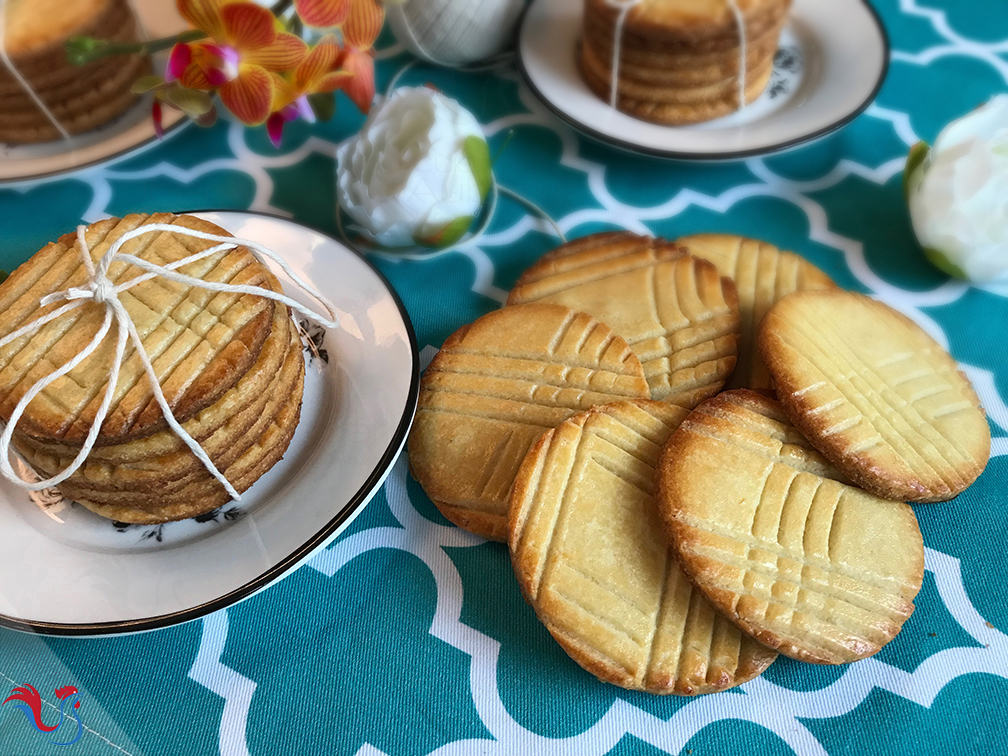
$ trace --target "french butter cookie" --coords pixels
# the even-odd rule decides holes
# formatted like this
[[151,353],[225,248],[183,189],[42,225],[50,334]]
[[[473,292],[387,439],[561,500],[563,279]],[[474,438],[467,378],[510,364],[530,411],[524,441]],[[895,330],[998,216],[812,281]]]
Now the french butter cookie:
[[795,293],[779,301],[764,317],[758,336],[759,351],[775,383],[778,396],[789,418],[818,450],[857,484],[880,496],[918,502],[942,501],[954,497],[971,484],[985,468],[990,454],[990,430],[976,393],[951,356],[916,324],[891,308],[864,295],[836,290]]
[[570,242],[546,255],[524,273],[508,297],[508,306],[532,302],[552,302],[592,314],[626,339],[642,363],[650,388],[652,398],[690,408],[719,391],[735,367],[739,338],[739,314],[734,284],[721,278],[713,264],[687,255],[672,242],[620,231],[590,235]]
[[506,541],[509,498],[515,474],[530,447],[542,433],[574,415],[593,406],[630,398],[649,398],[648,386],[641,364],[624,339],[593,317],[556,304],[530,304],[491,312],[452,334],[425,371],[421,383],[417,414],[407,444],[412,473],[445,517],[467,530],[494,540]]
[[734,388],[773,389],[772,382],[756,348],[756,338],[758,327],[763,317],[774,303],[793,291],[836,288],[830,277],[798,255],[778,249],[769,243],[739,236],[723,234],[698,234],[678,239],[676,243],[690,254],[713,263],[721,274],[734,282],[738,296],[741,322],[741,338],[738,361],[728,386]]
[[658,507],[676,557],[685,574],[714,607],[759,641],[795,659],[826,664],[849,662],[872,655],[894,638],[913,610],[913,600],[921,587],[924,567],[923,540],[913,511],[904,503],[880,498],[849,484],[841,473],[816,451],[788,420],[777,401],[749,389],[726,392],[700,405],[678,427],[663,448],[658,468]]
[[606,405],[575,416],[543,435],[528,453],[516,478],[509,519],[509,544],[515,571],[523,592],[553,636],[576,662],[601,679],[624,687],[653,693],[691,695],[726,689],[759,675],[777,655],[745,634],[718,613],[686,579],[664,539],[656,505],[654,473],[661,446],[689,411],[663,402],[637,400]]

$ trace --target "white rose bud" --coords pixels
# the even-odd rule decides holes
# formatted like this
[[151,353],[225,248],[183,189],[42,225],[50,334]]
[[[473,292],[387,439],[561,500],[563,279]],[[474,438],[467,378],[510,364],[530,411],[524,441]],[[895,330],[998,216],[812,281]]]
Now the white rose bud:
[[430,247],[447,247],[462,238],[471,226],[489,192],[492,180],[488,145],[477,121],[459,103],[429,88],[400,88],[374,108],[358,136],[338,148],[337,200],[365,236],[383,247],[404,247],[418,244]]
[[904,184],[915,233],[929,260],[950,275],[974,281],[1008,280],[1008,95],[1000,95],[971,113],[949,124],[939,135],[930,151],[922,142],[912,149],[908,160]]

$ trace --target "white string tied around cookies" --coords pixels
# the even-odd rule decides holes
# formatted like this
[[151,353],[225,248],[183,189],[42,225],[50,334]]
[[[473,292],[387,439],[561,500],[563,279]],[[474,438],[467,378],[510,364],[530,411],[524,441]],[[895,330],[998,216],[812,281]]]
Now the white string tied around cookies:
[[[608,6],[619,11],[614,25],[613,54],[611,69],[610,98],[610,107],[616,110],[618,98],[619,72],[623,34],[623,29],[627,16],[632,9],[644,0],[605,0]],[[739,99],[738,110],[744,108],[746,104],[746,89],[747,37],[744,16],[738,4],[738,0],[726,0],[729,9],[733,14],[739,31],[740,49],[740,56],[738,80]]]
[[[149,381],[152,392],[170,429],[188,447],[215,479],[219,481],[233,500],[240,501],[241,497],[200,446],[176,419],[161,388],[153,366],[134,324],[118,295],[143,282],[158,277],[179,283],[212,291],[261,296],[282,304],[328,328],[338,327],[339,322],[334,306],[326,297],[305,281],[275,252],[251,240],[212,234],[172,224],[148,224],[125,233],[112,244],[95,266],[85,237],[86,225],[77,226],[77,244],[89,279],[86,285],[48,294],[39,301],[43,307],[62,301],[67,303],[0,339],[0,347],[37,332],[45,325],[87,302],[94,302],[105,306],[105,316],[101,327],[89,343],[69,361],[34,384],[17,403],[0,437],[0,473],[8,480],[29,491],[38,491],[55,486],[66,480],[83,466],[94,446],[113,399],[128,339],[132,341]],[[74,369],[97,349],[110,330],[114,319],[117,326],[116,352],[110,369],[106,391],[81,449],[70,465],[57,475],[45,480],[30,483],[18,476],[10,465],[9,454],[14,429],[30,402],[48,386]],[[257,286],[206,281],[177,272],[178,268],[215,254],[244,246],[264,265],[261,255],[274,261],[303,290],[324,306],[328,318],[284,295]],[[151,232],[167,232],[218,243],[202,251],[163,266],[120,251],[126,242]],[[108,278],[109,267],[115,259],[148,271],[118,285]]]

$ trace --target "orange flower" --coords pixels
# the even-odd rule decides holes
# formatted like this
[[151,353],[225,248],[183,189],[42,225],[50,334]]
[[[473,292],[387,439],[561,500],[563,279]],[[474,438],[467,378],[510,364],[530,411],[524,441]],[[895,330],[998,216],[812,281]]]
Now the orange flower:
[[345,86],[354,76],[349,71],[337,70],[342,53],[334,35],[327,35],[315,46],[293,72],[289,79],[276,77],[276,86],[272,112],[267,121],[267,131],[274,145],[279,145],[284,124],[300,117],[310,122],[315,122],[315,116],[307,97],[312,94],[333,92]]
[[259,125],[266,121],[271,112],[275,93],[275,72],[290,70],[299,65],[307,55],[307,47],[301,39],[291,34],[279,31],[276,19],[269,10],[246,0],[177,0],[178,11],[192,25],[207,34],[214,42],[176,45],[169,60],[167,79],[177,77],[183,86],[194,89],[218,90],[222,102],[235,116],[248,125]]

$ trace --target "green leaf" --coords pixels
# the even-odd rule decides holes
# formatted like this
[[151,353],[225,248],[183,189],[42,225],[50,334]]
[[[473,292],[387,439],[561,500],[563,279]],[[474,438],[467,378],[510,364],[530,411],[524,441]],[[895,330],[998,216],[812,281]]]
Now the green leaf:
[[474,218],[469,216],[458,218],[448,224],[438,232],[429,237],[415,237],[414,240],[417,244],[422,246],[440,249],[446,248],[456,243],[467,233],[473,222]]
[[316,117],[319,121],[326,122],[330,121],[334,116],[336,111],[336,101],[335,92],[327,92],[323,93],[315,93],[308,95],[308,101]]
[[476,183],[480,194],[481,201],[485,201],[489,194],[493,179],[489,147],[485,139],[475,136],[468,136],[464,143],[464,152]]
[[930,147],[926,142],[920,141],[911,147],[909,153],[903,175],[903,190],[905,199],[909,200],[912,178],[915,171],[922,167],[930,152]]
[[167,102],[176,107],[194,120],[208,113],[213,106],[213,101],[209,94],[205,92],[176,85],[164,90],[164,97]]
[[942,271],[953,277],[965,280],[970,280],[965,272],[958,266],[951,262],[945,254],[933,248],[924,248],[924,253],[929,262],[937,268]]
[[165,81],[163,77],[156,75],[148,75],[140,78],[132,85],[131,90],[134,94],[142,94],[158,88],[164,85]]

